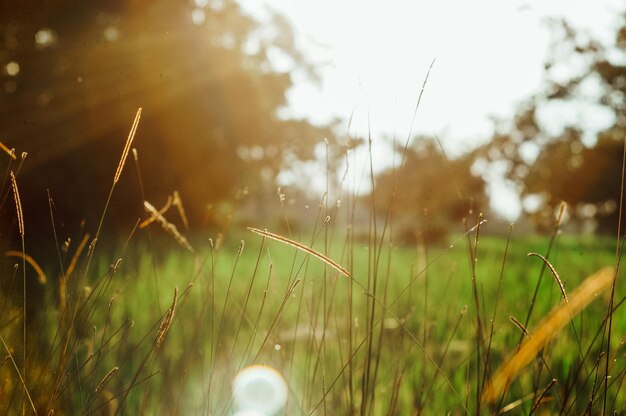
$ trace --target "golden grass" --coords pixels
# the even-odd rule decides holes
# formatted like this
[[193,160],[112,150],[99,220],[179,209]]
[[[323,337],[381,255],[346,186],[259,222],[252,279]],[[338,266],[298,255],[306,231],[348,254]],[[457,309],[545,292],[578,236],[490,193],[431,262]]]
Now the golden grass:
[[12,187],[14,198],[16,204],[16,208],[19,230],[20,234],[23,238],[25,233],[24,226],[23,214],[21,201],[15,175],[12,170],[10,173]]
[[161,345],[170,329],[174,316],[177,303],[177,289],[175,286],[174,292],[173,301],[164,318],[157,333],[155,340],[155,347],[158,349]]
[[106,374],[98,384],[94,391],[96,393],[97,393],[105,387],[108,383],[112,377],[119,369],[119,367],[115,366]]
[[494,402],[503,394],[507,386],[514,380],[524,367],[528,365],[542,348],[566,325],[602,292],[610,287],[615,272],[612,267],[606,267],[585,279],[571,295],[568,302],[564,301],[550,312],[538,325],[536,329],[524,340],[517,351],[507,359],[492,378],[482,395],[482,401],[486,403]]
[[186,229],[189,227],[188,220],[179,193],[175,190],[173,194],[173,205],[176,207],[178,211],[182,221],[185,228]]
[[156,208],[147,201],[144,201],[144,206],[147,212],[149,212],[156,222],[158,222],[166,232],[173,236],[176,241],[182,246],[192,253],[195,253],[195,251],[184,236],[179,232],[176,226],[165,219],[165,217],[156,210]]
[[6,153],[14,160],[16,160],[15,150],[14,148],[10,149],[5,145],[1,142],[0,143],[0,150],[4,151]]
[[72,258],[64,275],[61,276],[59,280],[59,316],[61,316],[65,310],[67,303],[67,298],[66,293],[67,283],[69,279],[72,275],[74,271],[81,254],[89,241],[90,235],[88,232],[83,237],[76,250]]
[[115,174],[113,183],[116,184],[120,177],[133,141],[138,125],[141,116],[142,108],[140,107],[137,112],[130,131],[121,157],[117,168]]
[[[168,196],[166,203],[158,212],[160,215],[164,215],[169,209],[172,206],[173,200],[171,196]],[[141,229],[145,228],[155,221],[156,221],[156,216],[152,215],[145,220],[140,223],[139,228]]]
[[33,402],[32,398],[30,394],[23,376],[20,372],[11,350],[7,345],[1,334],[0,336],[0,340],[2,343],[14,368],[23,387],[26,396],[36,416],[37,414],[37,410]]
[[37,274],[38,282],[43,285],[46,284],[47,279],[45,274],[41,268],[35,260],[31,256],[20,251],[10,250],[5,252],[6,257],[17,257],[22,259],[26,261],[34,269]]
[[549,398],[546,398],[546,395],[551,388],[557,383],[557,379],[552,379],[548,384],[541,392],[535,401],[531,409],[532,414],[543,401],[549,401]]
[[351,278],[351,273],[334,261],[326,256],[302,244],[282,236],[270,232],[265,230],[255,229],[257,228],[248,227],[248,230],[252,232],[260,235],[283,243],[298,249],[317,258],[349,278]]
[[86,233],[83,237],[73,256],[65,273],[65,280],[69,279],[75,269],[76,265],[81,254],[90,238],[90,234]]
[[556,270],[553,266],[545,257],[540,254],[533,252],[529,253],[528,252],[528,256],[532,256],[539,257],[550,270],[553,276],[553,277],[557,283],[562,294],[563,298],[565,302],[568,302],[568,298],[566,293],[565,288]]
[[527,330],[525,327],[515,316],[511,315],[509,318],[512,323],[525,335],[527,336],[529,335]]

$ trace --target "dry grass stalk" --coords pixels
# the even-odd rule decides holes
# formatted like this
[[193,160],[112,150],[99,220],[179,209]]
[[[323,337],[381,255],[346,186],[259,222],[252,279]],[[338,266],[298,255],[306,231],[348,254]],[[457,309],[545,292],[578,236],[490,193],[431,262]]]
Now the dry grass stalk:
[[567,207],[567,203],[565,201],[561,201],[559,207],[559,212],[557,215],[556,223],[557,221],[557,227],[560,227],[564,220]]
[[542,391],[538,398],[535,401],[531,409],[531,413],[533,413],[537,408],[544,400],[544,398],[548,392],[554,385],[557,381],[556,379],[552,379],[549,383]]
[[179,195],[178,191],[174,191],[173,196],[173,205],[177,208],[185,229],[188,229],[189,225],[188,224],[188,220],[182,202],[182,200]]
[[556,270],[546,258],[540,254],[532,252],[527,254],[529,255],[527,256],[535,256],[540,258],[550,270],[561,291],[563,298],[565,302],[568,302],[568,298],[563,284]]
[[1,142],[0,143],[0,150],[4,151],[6,153],[14,160],[16,160],[15,151],[15,149],[14,148],[10,149],[5,145]]
[[495,413],[498,415],[501,415],[509,412],[519,407],[526,402],[532,399],[535,395],[535,393],[530,393],[525,396],[514,401],[501,408],[499,412]]
[[529,334],[527,330],[524,326],[517,318],[512,315],[509,318],[512,323],[524,334],[527,336],[529,336]]
[[31,256],[20,251],[8,250],[10,251],[6,251],[5,255],[9,257],[16,257],[20,258],[24,260],[31,265],[37,274],[38,280],[41,285],[45,284],[47,280],[45,274],[41,268],[35,260]]
[[[171,196],[168,196],[167,201],[163,208],[162,207],[159,211],[158,209],[159,214],[164,215],[169,209],[172,205],[173,200]],[[141,229],[145,228],[157,219],[156,218],[155,216],[151,215],[151,216],[147,218],[147,219],[140,223],[139,228]]]
[[86,233],[81,241],[74,254],[70,262],[65,274],[65,280],[69,279],[75,269],[76,265],[81,254],[90,238],[90,234]]
[[108,384],[108,383],[112,377],[119,369],[120,368],[116,366],[111,369],[103,378],[96,387],[94,392],[97,393]]
[[87,253],[87,256],[91,256],[91,255],[95,249],[96,243],[97,245],[98,237],[95,237],[91,242],[89,245]]
[[[59,280],[59,316],[61,316],[65,310],[67,303],[66,291],[67,283],[75,268],[82,252],[86,246],[91,234],[87,233],[83,237],[73,256],[65,273]],[[95,242],[95,239],[92,243],[91,248]]]
[[7,345],[3,337],[0,334],[0,340],[2,343],[15,370],[22,385],[27,398],[33,410],[35,415],[37,415],[37,410],[34,404],[31,396],[29,392],[22,374],[21,374],[11,351]]
[[298,249],[319,259],[344,275],[349,278],[351,278],[351,274],[347,270],[337,263],[326,256],[302,244],[287,238],[270,232],[265,230],[255,229],[257,228],[248,227],[248,230],[255,233],[260,235],[283,243]]
[[195,253],[194,249],[190,245],[185,237],[178,231],[176,226],[165,219],[156,209],[156,208],[146,201],[144,201],[144,207],[155,219],[163,228],[167,232],[173,236],[177,242],[191,252]]
[[22,207],[18,188],[15,176],[12,170],[10,173],[13,193],[16,205],[17,216],[18,220],[19,231],[21,236],[24,237],[24,224]]
[[610,287],[614,274],[614,268],[607,267],[586,278],[570,296],[569,302],[563,302],[555,308],[538,324],[537,329],[524,340],[517,351],[505,361],[493,377],[482,395],[482,401],[488,403],[493,402],[501,396],[511,381],[515,379],[522,369],[528,365],[545,345],[566,325],[602,292]]
[[123,260],[122,258],[118,258],[115,263],[111,264],[109,267],[109,272],[113,275],[116,273],[120,265]]
[[119,163],[115,173],[113,184],[116,184],[118,181],[122,172],[124,165],[132,144],[138,125],[141,116],[142,108],[140,107],[137,112],[130,131]]
[[158,349],[161,345],[170,329],[173,319],[177,302],[177,287],[175,287],[173,301],[171,306],[168,310],[161,324],[156,336],[155,343],[155,347]]

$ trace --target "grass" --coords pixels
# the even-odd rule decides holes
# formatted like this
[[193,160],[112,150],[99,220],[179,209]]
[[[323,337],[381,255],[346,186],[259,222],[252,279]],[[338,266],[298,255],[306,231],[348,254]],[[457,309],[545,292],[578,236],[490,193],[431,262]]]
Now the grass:
[[[42,358],[29,360],[32,395],[48,398],[45,408],[70,409],[87,413],[118,410],[192,414],[226,414],[232,411],[229,382],[242,367],[257,363],[271,365],[285,376],[291,389],[287,414],[331,413],[404,414],[412,410],[430,413],[449,411],[459,414],[477,412],[479,404],[474,397],[519,345],[520,329],[511,323],[510,316],[523,320],[532,298],[532,289],[542,265],[525,254],[546,249],[547,238],[511,238],[499,295],[498,287],[506,240],[500,237],[481,236],[474,273],[463,239],[451,248],[446,245],[428,247],[428,258],[422,258],[424,251],[411,247],[384,246],[377,300],[366,290],[371,257],[368,241],[345,245],[345,236],[336,235],[326,244],[313,244],[321,250],[327,244],[330,257],[352,266],[353,280],[296,247],[263,239],[242,229],[232,232],[245,238],[245,245],[226,238],[221,247],[203,246],[198,258],[173,244],[169,256],[155,258],[145,243],[129,246],[117,269],[101,259],[95,268],[96,282],[76,281],[72,290],[75,308],[67,329],[51,310],[35,325],[53,329],[45,338],[52,353]],[[482,399],[481,411],[492,413],[556,380],[539,409],[567,413],[584,413],[598,384],[600,338],[594,338],[606,308],[606,292],[544,347],[536,360],[512,380],[499,404]],[[552,260],[570,294],[587,275],[614,261],[610,243],[603,239],[585,241],[564,235],[556,241]],[[548,275],[541,283],[533,314],[526,328],[532,333],[549,311],[561,304],[561,291]],[[623,379],[623,351],[616,342],[613,369],[618,384]],[[40,373],[39,366],[64,368],[69,380],[61,381]],[[617,384],[613,386],[611,407],[621,412],[625,398]],[[482,355],[476,356],[476,320],[483,322]],[[471,278],[475,273],[481,316],[474,314]],[[626,334],[625,322],[615,319],[614,334]],[[41,396],[51,382],[61,397]],[[175,315],[170,313],[175,287],[180,293]],[[13,392],[14,400],[2,401],[12,408],[21,401],[19,393]],[[535,396],[520,404],[520,408],[529,413]],[[496,301],[498,306],[491,334],[484,331],[490,326]],[[563,394],[569,388],[570,398],[557,400],[557,389]],[[46,294],[48,306],[54,304],[54,290]],[[8,365],[4,365],[5,376],[16,376]],[[601,393],[590,408],[598,410]],[[167,322],[168,336],[164,338],[162,322]],[[56,363],[58,355],[66,355],[64,363]],[[484,354],[488,342],[490,347],[488,358]]]
[[[373,204],[365,223],[355,221],[357,198],[348,191],[342,208],[324,199],[317,209],[304,209],[297,223],[283,223],[284,233],[266,232],[264,223],[233,225],[217,235],[184,236],[155,206],[146,201],[147,218],[125,243],[97,242],[106,219],[106,206],[95,239],[86,235],[76,247],[51,244],[51,252],[61,271],[59,276],[45,276],[23,249],[9,255],[20,260],[3,279],[0,306],[0,330],[4,359],[0,365],[0,414],[234,414],[231,383],[237,372],[252,364],[270,365],[285,377],[290,390],[285,414],[533,414],[621,414],[626,412],[626,352],[624,348],[626,320],[620,319],[625,292],[619,280],[612,295],[613,271],[618,269],[614,239],[562,234],[558,218],[552,236],[518,236],[513,228],[507,238],[481,234],[481,217],[467,220],[465,233],[449,237],[446,243],[406,245],[396,244],[393,216],[373,215]],[[122,172],[139,119],[138,112],[113,180],[109,200]],[[21,215],[19,176],[11,175],[18,219]],[[176,194],[172,201],[185,219],[180,199]],[[27,224],[20,224],[20,236],[28,238]],[[283,211],[276,216],[293,219]]]

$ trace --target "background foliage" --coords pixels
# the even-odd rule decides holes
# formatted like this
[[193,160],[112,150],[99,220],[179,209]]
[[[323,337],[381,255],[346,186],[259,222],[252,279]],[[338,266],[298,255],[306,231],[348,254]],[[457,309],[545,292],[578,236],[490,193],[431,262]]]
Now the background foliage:
[[[144,178],[145,197],[159,207],[177,189],[187,205],[193,225],[209,225],[213,219],[208,207],[235,196],[237,190],[273,181],[279,171],[295,161],[313,158],[312,146],[333,133],[326,127],[315,127],[305,120],[283,119],[278,112],[286,103],[285,94],[292,84],[291,73],[274,69],[271,53],[291,63],[292,71],[302,71],[314,77],[314,71],[295,47],[290,25],[278,16],[264,25],[245,14],[235,1],[211,1],[200,9],[187,1],[160,1],[38,2],[4,1],[0,7],[0,61],[3,68],[0,131],[5,145],[28,152],[28,161],[20,170],[27,220],[31,227],[48,226],[49,218],[46,188],[50,189],[57,214],[68,227],[86,217],[88,230],[94,228],[111,181],[111,166],[115,165],[137,107],[144,107],[143,118],[135,141]],[[135,174],[127,174],[119,195],[112,202],[114,229],[128,230],[143,211],[141,192]]]
[[[519,108],[513,120],[499,123],[490,143],[483,147],[481,157],[505,164],[507,177],[516,184],[523,199],[532,195],[537,203],[527,210],[539,228],[544,230],[562,199],[571,205],[570,215],[582,223],[589,222],[601,232],[616,232],[619,214],[621,170],[626,129],[626,108],[624,100],[626,89],[626,66],[624,62],[626,50],[626,20],[615,34],[613,45],[605,45],[565,22],[553,22],[554,45],[545,65],[545,87],[527,99]],[[609,128],[593,133],[601,123],[598,117],[599,112],[608,113],[613,120]],[[554,122],[566,120],[564,127],[555,130]]]

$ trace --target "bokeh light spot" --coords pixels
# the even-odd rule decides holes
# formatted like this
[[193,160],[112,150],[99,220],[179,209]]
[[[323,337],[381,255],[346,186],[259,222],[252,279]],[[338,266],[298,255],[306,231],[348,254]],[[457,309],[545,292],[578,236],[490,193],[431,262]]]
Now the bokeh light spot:
[[6,65],[5,69],[6,73],[10,76],[15,76],[19,73],[20,69],[19,63],[12,61]]
[[104,38],[109,42],[114,42],[118,40],[119,38],[119,31],[117,27],[112,25],[108,25],[104,30]]
[[57,40],[56,34],[52,29],[43,28],[38,31],[35,35],[35,41],[37,46],[42,48],[49,47],[55,44]]
[[205,21],[206,20],[206,16],[205,11],[199,8],[197,8],[193,10],[191,15],[193,23],[198,26],[202,25]]
[[41,107],[45,107],[49,105],[52,99],[52,94],[48,91],[44,91],[38,96],[37,100],[37,104]]

